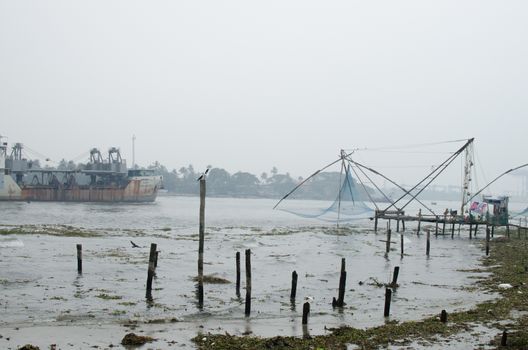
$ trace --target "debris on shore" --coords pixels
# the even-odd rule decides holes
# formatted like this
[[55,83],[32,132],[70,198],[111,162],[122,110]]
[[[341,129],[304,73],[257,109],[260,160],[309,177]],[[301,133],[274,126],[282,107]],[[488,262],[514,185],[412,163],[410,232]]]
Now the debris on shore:
[[121,342],[122,345],[144,345],[145,343],[154,341],[155,339],[151,337],[145,336],[140,336],[133,333],[129,333],[124,336],[124,337]]

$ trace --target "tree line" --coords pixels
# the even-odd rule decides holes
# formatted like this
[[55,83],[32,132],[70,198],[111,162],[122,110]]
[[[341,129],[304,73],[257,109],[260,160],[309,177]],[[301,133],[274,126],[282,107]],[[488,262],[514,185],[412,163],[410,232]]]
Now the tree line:
[[[275,166],[268,172],[262,172],[260,176],[247,172],[239,171],[232,174],[223,168],[208,166],[207,183],[207,196],[281,198],[304,180],[302,177],[293,178],[288,172],[281,174]],[[164,187],[169,194],[186,195],[196,195],[200,192],[196,181],[202,173],[196,171],[192,165],[170,171],[158,161],[147,167],[163,177]],[[338,191],[343,179],[339,172],[324,172],[310,179],[292,194],[292,198],[307,199],[333,200],[337,198]],[[361,187],[356,194],[358,199],[362,200],[367,197]],[[361,186],[353,180],[356,190]]]

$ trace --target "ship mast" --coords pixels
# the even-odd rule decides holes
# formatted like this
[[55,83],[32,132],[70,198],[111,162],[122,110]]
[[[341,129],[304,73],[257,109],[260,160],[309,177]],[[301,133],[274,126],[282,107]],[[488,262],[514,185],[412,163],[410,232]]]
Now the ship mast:
[[474,154],[473,145],[473,140],[472,139],[465,149],[465,161],[463,173],[462,195],[461,208],[461,215],[464,215],[464,210],[466,205],[472,197],[470,182],[472,181],[471,175],[472,173],[472,168],[474,164],[474,160],[473,158]]
[[135,166],[135,143],[136,137],[134,134],[132,137],[132,169],[133,169],[137,168]]
[[1,135],[0,136],[0,170],[2,174],[4,173],[5,165],[5,161],[7,157],[7,142],[2,142],[2,138],[6,138]]

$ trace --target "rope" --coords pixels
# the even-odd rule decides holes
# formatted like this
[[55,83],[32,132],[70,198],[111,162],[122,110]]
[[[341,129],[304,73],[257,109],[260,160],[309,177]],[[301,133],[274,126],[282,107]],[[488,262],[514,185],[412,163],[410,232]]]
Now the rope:
[[[445,141],[426,143],[418,144],[411,144],[396,146],[389,146],[374,148],[366,148],[368,147],[355,149],[353,150],[372,151],[386,150],[395,149],[399,149],[412,148],[428,146],[446,144],[451,143],[466,142],[470,140],[471,139],[458,139],[460,140],[455,140]],[[351,151],[351,149],[345,149],[345,151]]]

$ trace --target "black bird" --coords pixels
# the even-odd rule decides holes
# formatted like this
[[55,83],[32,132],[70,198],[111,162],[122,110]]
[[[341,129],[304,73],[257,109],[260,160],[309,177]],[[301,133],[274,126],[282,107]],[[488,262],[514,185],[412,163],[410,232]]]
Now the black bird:
[[210,169],[208,167],[204,173],[202,173],[202,175],[196,180],[198,181],[204,179],[205,175],[207,175]]
[[140,248],[140,246],[136,244],[132,241],[129,242],[131,243],[133,248]]

